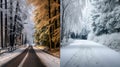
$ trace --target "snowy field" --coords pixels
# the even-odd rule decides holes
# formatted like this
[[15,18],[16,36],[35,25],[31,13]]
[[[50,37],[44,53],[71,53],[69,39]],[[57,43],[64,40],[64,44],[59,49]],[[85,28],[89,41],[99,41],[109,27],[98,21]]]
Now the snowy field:
[[74,40],[69,42],[71,42],[69,45],[65,46],[64,45],[61,49],[61,63],[60,61],[61,67],[120,67],[120,54],[117,52],[111,49],[106,46],[90,41],[86,40]]

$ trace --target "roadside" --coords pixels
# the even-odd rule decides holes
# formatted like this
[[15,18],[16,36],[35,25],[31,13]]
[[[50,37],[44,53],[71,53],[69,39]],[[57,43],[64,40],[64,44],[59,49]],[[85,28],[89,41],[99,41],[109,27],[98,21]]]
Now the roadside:
[[34,46],[37,48],[49,54],[58,58],[60,58],[60,48],[53,49],[49,50],[47,47],[43,46]]
[[36,53],[41,60],[46,66],[47,67],[60,67],[60,58],[54,56],[47,53],[36,47],[33,47]]
[[[4,49],[0,48],[0,55],[4,53],[16,51],[14,50],[18,49],[22,47],[25,47],[25,45],[18,46],[18,45],[12,48],[10,47],[2,48]],[[11,49],[10,50],[10,48],[11,48]]]

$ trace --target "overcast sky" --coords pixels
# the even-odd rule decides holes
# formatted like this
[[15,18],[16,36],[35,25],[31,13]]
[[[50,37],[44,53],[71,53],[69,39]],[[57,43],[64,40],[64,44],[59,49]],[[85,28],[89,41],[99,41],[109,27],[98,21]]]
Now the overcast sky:
[[34,30],[34,23],[33,19],[34,15],[32,12],[34,11],[34,6],[31,5],[26,8],[26,9],[28,13],[26,13],[28,16],[26,20],[25,19],[25,23],[26,23],[28,24],[24,24],[24,31],[27,35],[27,38],[30,44],[33,44],[33,40],[34,36],[33,38]]

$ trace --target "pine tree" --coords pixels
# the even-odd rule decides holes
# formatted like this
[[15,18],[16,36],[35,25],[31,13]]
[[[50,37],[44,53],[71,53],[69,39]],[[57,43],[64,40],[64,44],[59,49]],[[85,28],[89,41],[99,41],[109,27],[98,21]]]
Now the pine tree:
[[120,8],[119,10],[120,5],[119,0],[92,0],[91,2],[94,7],[94,9],[92,11],[92,17],[91,15],[92,19],[92,23],[93,31],[96,35],[109,34],[116,32],[120,32],[120,21],[118,17],[120,17]]

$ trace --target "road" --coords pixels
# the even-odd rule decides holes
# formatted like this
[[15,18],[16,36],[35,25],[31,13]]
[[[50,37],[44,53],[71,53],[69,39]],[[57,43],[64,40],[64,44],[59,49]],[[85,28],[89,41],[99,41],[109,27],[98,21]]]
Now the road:
[[61,67],[120,67],[120,53],[117,52],[111,49],[104,45],[90,41],[86,40],[72,40],[70,44],[69,42],[67,46],[63,46],[61,49],[61,57],[60,61],[61,59],[60,65],[61,63]]
[[5,64],[1,67],[46,67],[41,61],[37,55],[36,54],[32,46],[30,46],[26,49],[19,55]]

